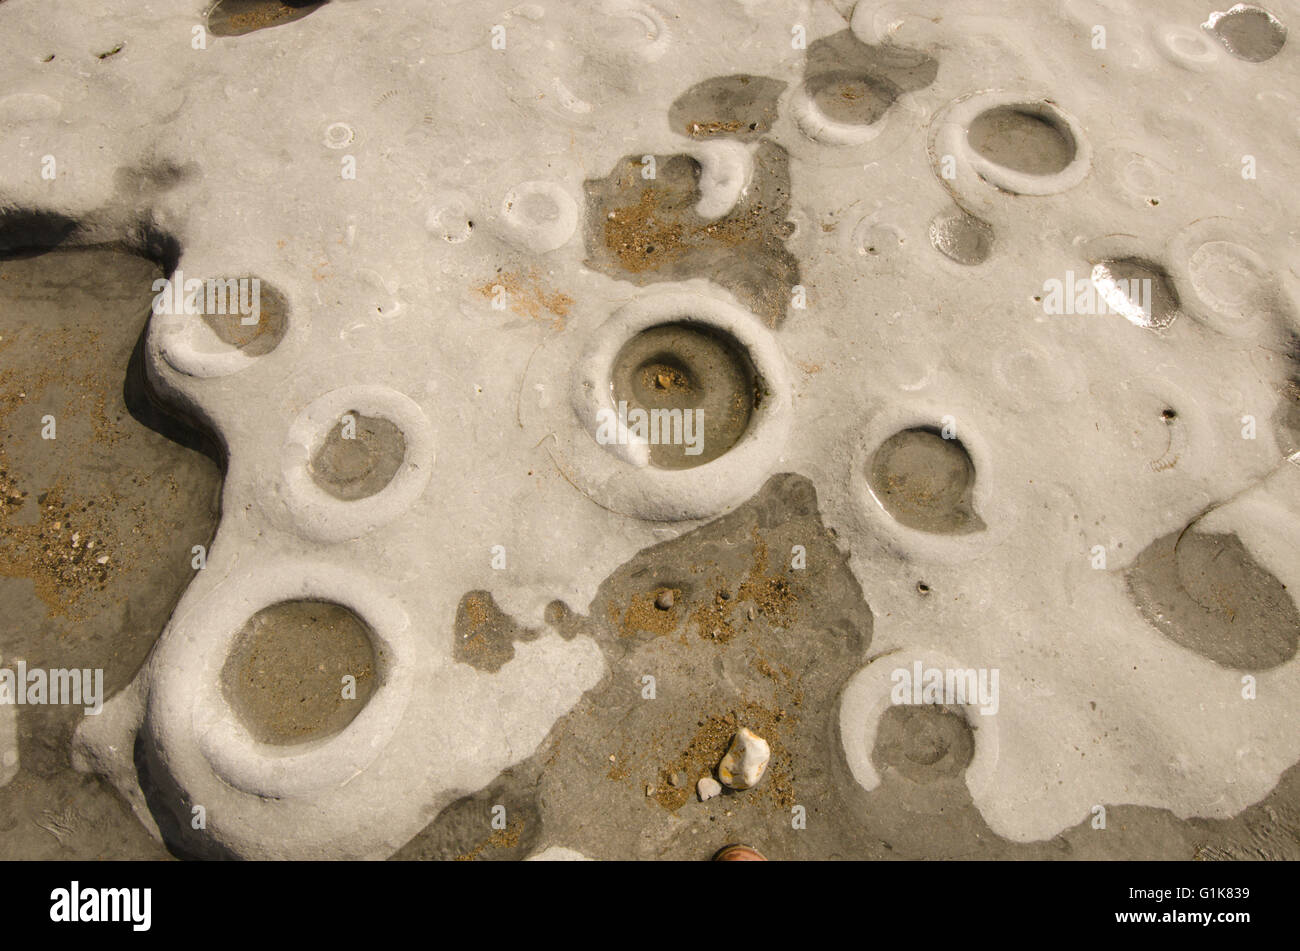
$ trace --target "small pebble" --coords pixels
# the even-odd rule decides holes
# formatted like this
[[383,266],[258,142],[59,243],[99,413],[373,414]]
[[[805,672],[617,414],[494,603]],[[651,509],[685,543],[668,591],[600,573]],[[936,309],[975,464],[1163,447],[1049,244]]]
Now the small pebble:
[[730,748],[718,768],[718,777],[726,785],[732,788],[741,790],[751,788],[759,782],[765,773],[770,757],[770,746],[763,738],[743,726],[734,736]]
[[663,589],[658,594],[655,600],[656,607],[661,610],[670,610],[674,605],[674,597],[671,589]]
[[700,778],[697,784],[697,795],[701,801],[706,801],[720,794],[722,789],[721,784],[716,780],[710,776],[705,776]]

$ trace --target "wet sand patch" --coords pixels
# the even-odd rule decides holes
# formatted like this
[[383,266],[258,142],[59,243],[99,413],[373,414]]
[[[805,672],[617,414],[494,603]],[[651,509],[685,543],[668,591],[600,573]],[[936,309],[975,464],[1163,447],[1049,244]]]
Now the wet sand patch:
[[800,283],[799,264],[783,243],[794,227],[787,222],[790,203],[789,159],[785,149],[764,139],[755,149],[753,179],[729,212],[716,220],[705,219],[696,212],[701,167],[695,159],[684,154],[655,156],[655,178],[643,178],[642,156],[633,154],[619,161],[608,177],[585,182],[587,265],[608,275],[643,286],[658,281],[679,281],[702,277],[711,279],[736,295],[740,302],[774,328],[785,320],[793,287]]
[[[75,224],[55,216],[5,217],[0,221],[0,361],[0,599],[5,621],[0,643],[5,667],[22,658],[31,668],[102,668],[104,699],[114,696],[134,677],[194,572],[192,546],[210,544],[218,519],[221,482],[220,451],[210,439],[157,409],[139,360],[155,282],[166,267],[119,248],[80,248],[43,252],[40,246],[75,234]],[[72,731],[84,714],[80,706],[26,706],[17,718],[18,772],[0,791],[0,854],[29,859],[165,858],[167,854],[107,783],[75,772],[68,757]],[[43,415],[57,421],[57,439],[41,439]]]
[[749,74],[739,74],[712,78],[698,83],[679,96],[669,109],[669,123],[672,128],[694,138],[705,138],[717,136],[731,137],[744,141],[754,140],[769,132],[777,117],[777,102],[786,85],[783,81]]
[[453,658],[487,672],[495,672],[515,657],[514,641],[531,640],[538,636],[538,632],[522,626],[500,609],[489,591],[478,590],[465,593],[458,606],[454,624]]

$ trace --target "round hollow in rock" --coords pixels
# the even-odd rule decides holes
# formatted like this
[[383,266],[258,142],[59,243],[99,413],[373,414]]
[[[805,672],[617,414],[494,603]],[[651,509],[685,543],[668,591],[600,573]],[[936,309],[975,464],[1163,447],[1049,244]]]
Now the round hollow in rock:
[[289,23],[302,18],[324,5],[329,0],[219,0],[209,10],[206,16],[209,31],[214,35],[224,37],[240,36],[256,31]]
[[259,742],[274,745],[294,745],[331,736],[343,730],[362,709],[378,685],[378,661],[368,625],[347,608],[327,601],[300,600],[275,603],[256,612],[236,635],[221,674],[222,691],[242,725]]
[[974,733],[961,711],[935,704],[889,706],[883,714],[878,724],[872,757],[878,768],[893,770],[915,783],[925,784],[959,777],[970,763],[974,754]]
[[980,264],[988,258],[992,250],[993,232],[989,224],[959,209],[952,209],[934,216],[929,227],[929,239],[934,248],[955,262],[970,266]]
[[1135,324],[1156,329],[1167,327],[1178,315],[1180,302],[1172,280],[1162,266],[1136,256],[1093,262],[1092,281],[1109,309],[1124,316]]
[[1257,562],[1235,534],[1206,533],[1189,529],[1170,533],[1150,543],[1125,574],[1130,596],[1145,619],[1170,639],[1224,667],[1240,670],[1268,670],[1295,658],[1300,632],[1300,613],[1285,586],[1273,574]]
[[355,410],[344,414],[326,436],[310,463],[309,472],[315,484],[334,497],[346,501],[353,501],[374,495],[388,485],[403,464],[406,450],[405,437],[399,428],[388,419],[363,415]]
[[1031,105],[1002,105],[987,110],[976,116],[967,129],[967,140],[975,152],[998,165],[1021,173],[1046,176],[1063,172],[1075,158],[1077,147],[1073,136],[1063,121],[1056,120],[1050,108]]
[[1203,27],[1216,38],[1231,55],[1244,61],[1258,63],[1273,58],[1282,48],[1286,39],[1286,27],[1265,9],[1249,4],[1236,4],[1227,11],[1213,13]]
[[926,532],[948,534],[968,533],[983,529],[985,525],[973,509],[972,495],[975,478],[974,464],[964,446],[957,439],[946,439],[936,430],[926,426],[904,430],[895,434],[881,444],[868,464],[868,483],[873,494],[889,514],[902,525]]
[[646,413],[650,463],[658,468],[681,469],[702,465],[723,455],[742,438],[761,399],[756,371],[743,347],[732,336],[701,323],[675,322],[649,328],[632,337],[617,354],[610,378],[615,405],[626,403],[630,430],[636,435],[637,409]]
[[899,95],[899,88],[884,78],[864,73],[837,71],[811,77],[806,84],[807,92],[821,114],[834,121],[854,125],[871,125],[880,120]]
[[[212,292],[204,291],[202,319],[222,343],[235,348],[247,356],[262,356],[274,350],[285,336],[288,324],[288,302],[278,290],[256,277],[243,277],[234,281],[214,282]],[[250,312],[245,314],[241,308],[247,308]]]

